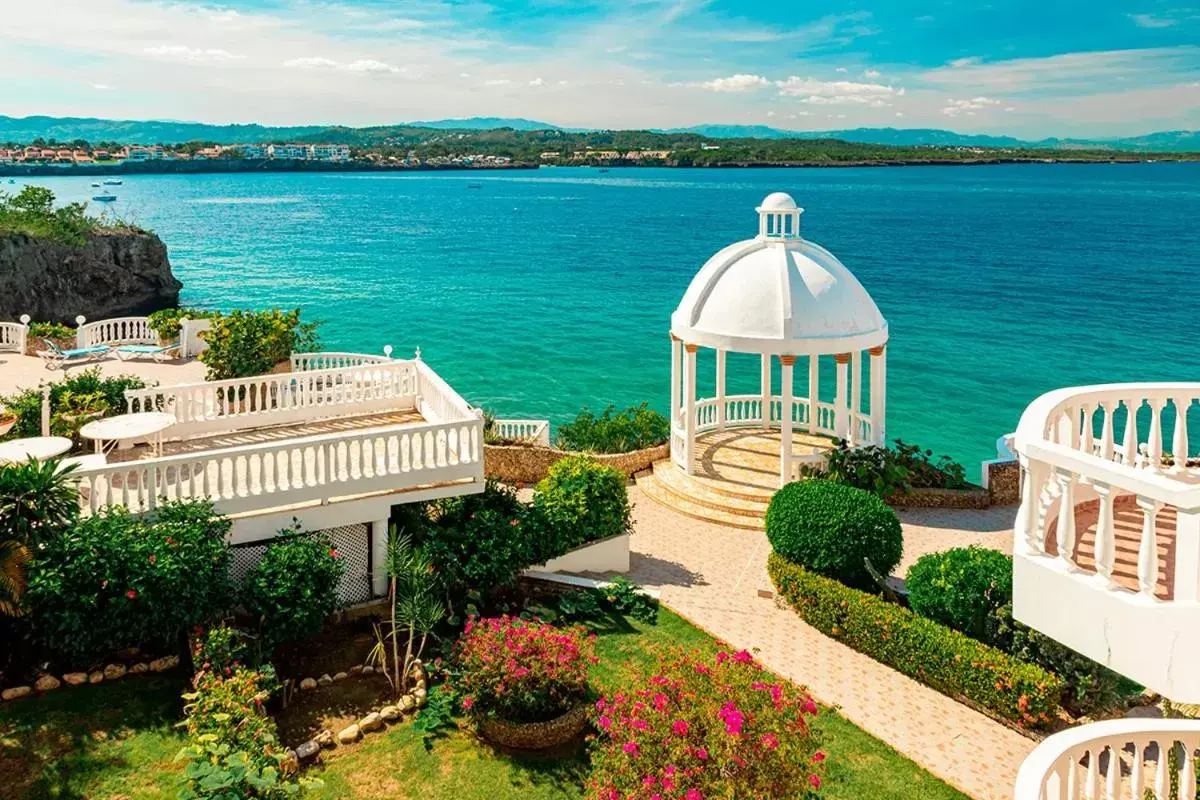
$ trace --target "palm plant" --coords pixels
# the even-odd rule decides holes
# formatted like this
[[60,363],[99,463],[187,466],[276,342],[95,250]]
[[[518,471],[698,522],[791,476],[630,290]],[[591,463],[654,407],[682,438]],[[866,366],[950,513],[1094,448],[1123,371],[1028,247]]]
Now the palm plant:
[[28,583],[24,569],[31,559],[31,554],[28,548],[17,540],[0,540],[0,616],[21,616],[20,600]]
[[0,466],[0,530],[20,543],[29,546],[37,544],[39,539],[62,529],[77,517],[79,510],[78,492],[71,477],[77,465],[62,466],[58,460],[40,461],[33,459],[25,463]]
[[[393,525],[390,530],[386,565],[390,580],[390,619],[375,627],[376,644],[368,657],[367,662],[381,667],[396,696],[407,693],[414,663],[420,660],[430,637],[438,624],[446,617],[446,607],[439,597],[440,589],[436,572],[430,559],[413,546],[410,535],[401,535]],[[405,639],[403,659],[400,656],[400,637]]]

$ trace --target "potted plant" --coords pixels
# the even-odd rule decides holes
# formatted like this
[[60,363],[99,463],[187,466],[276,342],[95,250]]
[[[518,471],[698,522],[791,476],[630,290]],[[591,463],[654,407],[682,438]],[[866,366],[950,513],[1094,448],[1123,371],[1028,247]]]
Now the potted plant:
[[476,724],[482,736],[495,744],[518,749],[537,750],[558,746],[577,738],[587,725],[589,715],[587,672],[595,659],[593,637],[580,627],[559,628],[543,623],[506,616],[469,621],[453,652],[458,675],[455,688],[461,693],[463,709]]
[[51,428],[55,434],[75,438],[81,428],[89,422],[105,416],[111,408],[103,391],[87,392],[76,392],[69,389],[62,392],[58,400],[57,408],[51,421]]

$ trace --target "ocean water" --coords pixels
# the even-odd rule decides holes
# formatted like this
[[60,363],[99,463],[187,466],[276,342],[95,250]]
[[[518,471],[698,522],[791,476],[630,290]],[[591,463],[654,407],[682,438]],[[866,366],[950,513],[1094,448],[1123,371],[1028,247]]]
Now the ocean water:
[[[789,191],[805,209],[803,233],[833,251],[865,284],[890,324],[888,433],[949,454],[970,465],[994,455],[995,437],[1012,430],[1029,400],[1060,386],[1108,381],[1200,379],[1200,163],[1157,164],[737,170],[555,168],[507,173],[190,175],[126,177],[109,212],[157,231],[167,243],[185,304],[213,308],[300,306],[307,317],[322,319],[325,349],[377,352],[388,343],[402,356],[416,349],[469,400],[506,416],[568,420],[582,406],[628,405],[645,400],[664,410],[669,398],[669,316],[696,270],[721,246],[756,234],[755,206],[771,190]],[[29,178],[54,190],[62,200],[87,200],[92,178]],[[730,358],[729,375],[733,390],[756,391],[756,361]],[[700,382],[704,396],[711,396],[712,355],[702,352]]]

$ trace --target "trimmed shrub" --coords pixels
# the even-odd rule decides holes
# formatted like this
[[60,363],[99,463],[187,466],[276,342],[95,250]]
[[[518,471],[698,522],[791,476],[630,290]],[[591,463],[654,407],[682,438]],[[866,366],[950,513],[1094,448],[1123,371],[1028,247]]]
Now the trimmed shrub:
[[904,493],[916,488],[937,488],[960,489],[969,487],[963,466],[946,455],[935,458],[933,452],[897,439],[892,447],[882,446],[850,447],[845,440],[838,440],[834,449],[830,452],[823,468],[805,467],[802,473],[805,477],[820,477],[868,491],[885,498]]
[[456,594],[477,590],[487,593],[498,587],[514,585],[520,572],[533,564],[538,534],[524,506],[519,502],[513,489],[489,480],[483,493],[439,500],[428,509],[420,507],[405,507],[403,519],[394,519],[398,534],[412,536],[414,545],[434,564],[448,590]]
[[219,312],[202,310],[190,308],[174,308],[160,310],[150,314],[148,318],[148,325],[159,337],[161,341],[168,344],[177,341],[181,334],[181,320],[186,319],[196,320],[203,319],[214,319],[220,316]]
[[235,311],[226,315],[213,315],[211,328],[201,334],[208,347],[198,357],[207,367],[206,379],[212,381],[268,374],[277,364],[288,361],[293,352],[314,351],[318,345],[317,323],[302,323],[300,310],[283,311],[276,308],[262,311]]
[[321,632],[326,618],[338,608],[337,588],[345,566],[327,538],[316,534],[295,533],[287,531],[271,542],[259,563],[246,575],[241,592],[241,603],[260,627],[262,641],[268,651],[285,643],[309,637]]
[[564,554],[585,544],[629,532],[632,527],[631,512],[626,489],[627,477],[617,469],[600,464],[588,456],[568,456],[554,463],[545,479],[537,484],[533,507],[541,514],[545,529],[542,539],[542,552],[536,555],[539,562]]
[[907,572],[906,583],[910,607],[918,614],[941,623],[981,641],[988,641],[987,632],[989,619],[999,607],[1012,601],[1012,557],[991,549],[971,546],[922,556]]
[[[59,427],[62,423],[60,419],[63,412],[72,413],[71,405],[77,405],[80,398],[86,398],[103,409],[102,415],[124,413],[126,406],[124,392],[128,389],[144,388],[147,384],[142,379],[129,375],[113,377],[103,377],[99,367],[92,367],[50,384],[51,388],[50,402],[52,426]],[[17,417],[17,422],[8,435],[9,439],[41,435],[41,419],[42,387],[22,390],[0,399],[0,404]]]
[[610,405],[598,416],[586,408],[580,411],[575,420],[559,427],[556,443],[560,449],[597,453],[623,453],[663,444],[670,439],[670,423],[666,417],[644,403],[616,413],[615,406]]
[[217,618],[228,609],[231,592],[228,576],[229,556],[225,541],[230,522],[214,513],[209,502],[167,503],[152,514],[136,518],[120,506],[75,522],[60,535],[42,539],[29,569],[29,585],[25,597],[34,638],[55,654],[80,667],[117,650],[132,647],[175,648],[183,632]]
[[807,623],[860,652],[951,697],[961,698],[980,708],[1025,727],[1047,725],[1060,702],[1064,686],[1059,677],[1034,664],[1027,663],[893,603],[813,573],[774,552],[769,556],[768,569],[775,587]]
[[819,738],[811,726],[819,709],[804,690],[772,676],[755,663],[748,652],[718,653],[715,658],[677,651],[666,655],[649,681],[640,673],[629,676],[628,690],[599,700],[595,720],[599,733],[592,751],[592,774],[587,789],[588,800],[683,798],[738,800],[815,798],[823,780],[825,754],[818,749]]
[[849,486],[825,480],[811,479],[785,485],[772,498],[766,516],[766,535],[776,552],[816,573],[835,579],[855,588],[872,589],[877,585],[863,561],[866,557],[881,575],[888,575],[901,558],[903,543],[901,525],[895,512],[874,494]]
[[558,628],[543,623],[505,616],[468,621],[453,651],[453,660],[459,673],[455,687],[462,697],[462,707],[472,716],[494,716],[510,722],[541,722],[553,719],[573,709],[587,698],[589,666],[594,662],[594,637],[581,628]]

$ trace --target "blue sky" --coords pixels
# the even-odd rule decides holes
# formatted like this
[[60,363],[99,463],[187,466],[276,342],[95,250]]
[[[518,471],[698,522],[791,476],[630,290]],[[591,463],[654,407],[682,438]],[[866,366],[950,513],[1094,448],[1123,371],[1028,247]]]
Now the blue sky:
[[0,113],[182,119],[223,122],[379,124],[448,117],[523,116],[572,127],[670,127],[704,123],[757,124],[807,130],[870,126],[931,127],[1022,135],[1118,136],[1165,129],[1200,129],[1200,0],[994,0],[989,3],[904,0],[881,2],[702,0],[463,0],[303,0],[245,0],[218,4],[172,0],[45,0],[6,8],[0,31],[0,71],[21,78],[0,83]]

